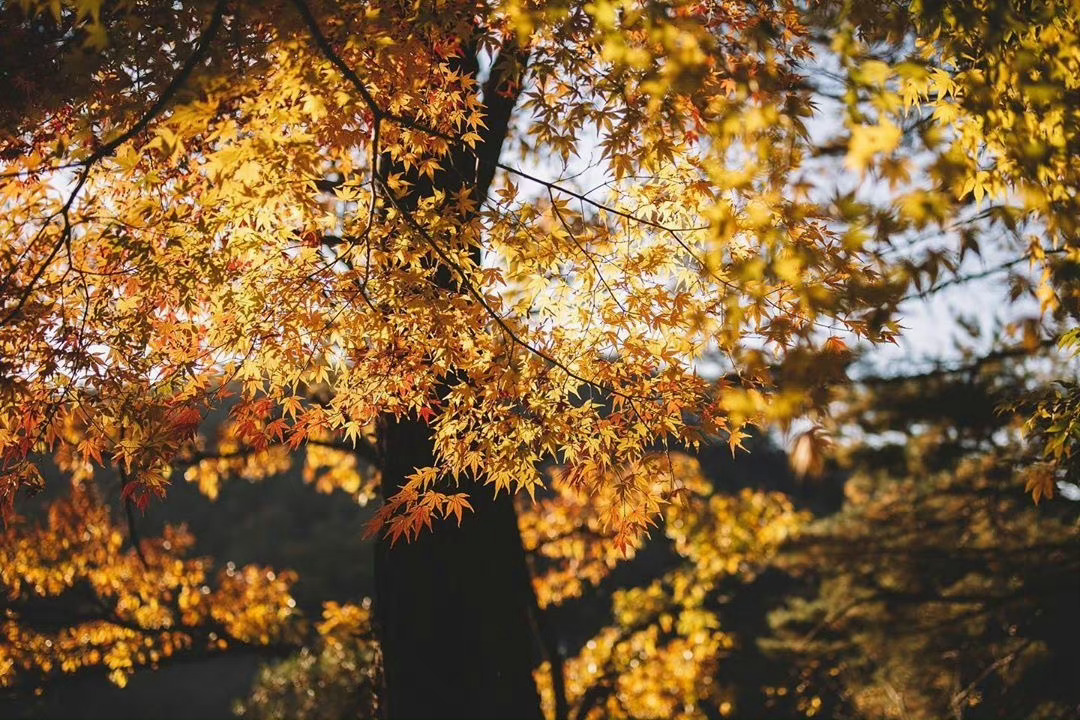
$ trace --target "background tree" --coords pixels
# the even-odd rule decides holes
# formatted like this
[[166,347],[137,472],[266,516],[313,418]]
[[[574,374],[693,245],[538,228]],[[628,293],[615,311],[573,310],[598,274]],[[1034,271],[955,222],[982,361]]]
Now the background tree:
[[[688,491],[685,502],[670,506],[661,519],[664,540],[653,540],[652,555],[667,551],[668,558],[654,575],[630,584],[626,572],[610,594],[611,624],[581,643],[580,652],[565,659],[555,651],[538,670],[547,717],[699,717],[711,714],[728,715],[735,709],[735,699],[723,686],[722,662],[736,645],[739,627],[726,628],[724,591],[753,580],[782,543],[808,520],[804,514],[797,513],[785,495],[744,489],[731,495],[715,492],[695,460],[678,455],[653,461],[667,464]],[[533,551],[539,606],[558,605],[585,592],[588,584],[599,585],[624,557],[603,534],[604,501],[576,496],[572,489],[556,481],[557,497],[528,508],[521,517],[526,547]],[[549,633],[573,637],[573,630],[551,628]]]
[[1031,383],[1046,375],[1046,363],[1032,363],[1028,353],[999,352],[997,358],[912,376],[873,381],[851,396],[839,420],[858,427],[860,440],[840,449],[840,459],[851,470],[842,511],[813,524],[777,558],[781,568],[811,581],[812,593],[797,595],[771,616],[776,635],[761,642],[770,651],[795,660],[799,671],[788,695],[774,697],[774,706],[838,717],[1069,717],[1080,704],[1067,668],[1075,663],[1080,630],[1074,611],[1080,592],[1080,517],[1073,502],[1056,497],[1034,505],[1023,491],[1054,471],[1040,462],[1040,447],[1020,434],[1026,409],[1003,413],[996,410],[1029,395]]
[[252,565],[238,568],[231,564],[216,574],[207,558],[185,558],[194,540],[183,528],[166,527],[163,537],[131,547],[91,488],[76,488],[71,497],[53,502],[46,522],[36,528],[17,523],[5,531],[0,555],[4,563],[0,579],[4,593],[3,645],[0,649],[0,687],[17,690],[21,686],[39,690],[52,675],[98,666],[109,669],[109,679],[122,687],[135,668],[169,662],[172,658],[220,652],[235,646],[287,646],[296,641],[295,602],[288,593],[295,576]]
[[237,704],[236,714],[245,718],[276,718],[285,717],[308,718],[373,718],[378,716],[378,699],[382,686],[380,674],[382,663],[378,645],[373,639],[368,606],[341,606],[330,602],[326,608],[323,622],[318,626],[320,648],[314,652],[305,648],[294,658],[262,670],[250,698]]

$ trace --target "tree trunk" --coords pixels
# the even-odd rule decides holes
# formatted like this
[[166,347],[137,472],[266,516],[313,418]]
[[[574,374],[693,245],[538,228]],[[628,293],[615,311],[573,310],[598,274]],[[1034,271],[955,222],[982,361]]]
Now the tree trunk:
[[[492,488],[475,485],[460,488],[469,493],[474,512],[466,515],[460,526],[448,521],[410,542],[400,541],[393,548],[385,537],[378,540],[376,548],[376,614],[384,658],[386,689],[384,711],[387,718],[501,718],[506,720],[543,718],[532,671],[539,661],[529,615],[535,601],[512,500],[507,494],[494,500]],[[470,185],[478,204],[485,200],[508,128],[526,58],[512,40],[503,51],[515,59],[490,77],[484,88],[486,130],[475,151],[464,146],[453,148],[433,180],[414,174],[384,158],[379,173],[403,172],[413,184],[410,193],[396,203],[407,213],[424,197],[440,191],[450,194]],[[430,427],[417,419],[384,417],[378,430],[384,498],[396,493],[415,469],[433,464],[434,444]],[[461,72],[477,75],[479,67],[473,47],[453,62]],[[450,268],[440,268],[435,277],[442,288],[460,292]],[[500,92],[508,79],[512,91]]]
[[[542,718],[532,673],[536,658],[529,620],[530,581],[513,505],[506,493],[495,501],[489,488],[477,488],[470,498],[476,512],[466,516],[459,527],[451,520],[411,542],[400,541],[393,548],[385,538],[376,545],[376,607],[384,658],[386,685],[385,711],[387,718]],[[394,493],[414,468],[431,464],[433,444],[429,428],[422,422],[404,419],[384,422],[379,432],[383,466],[383,493]]]

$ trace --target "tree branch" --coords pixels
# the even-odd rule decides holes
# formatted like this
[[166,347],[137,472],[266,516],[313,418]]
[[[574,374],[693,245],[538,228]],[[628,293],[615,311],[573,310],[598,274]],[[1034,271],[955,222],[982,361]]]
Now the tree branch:
[[[477,159],[477,171],[473,194],[478,207],[486,200],[509,128],[510,119],[520,93],[528,63],[528,50],[519,45],[516,33],[511,33],[511,37],[502,48],[494,63],[491,74],[483,88],[483,95],[487,113],[485,119],[487,127],[483,134],[483,138],[476,151]],[[502,73],[494,72],[501,65]]]
[[[0,319],[0,326],[6,325],[21,312],[38,282],[61,249],[70,242],[72,230],[69,213],[85,184],[94,165],[143,131],[171,102],[176,93],[186,82],[196,66],[202,60],[209,48],[211,41],[220,29],[227,0],[218,0],[207,26],[196,40],[192,52],[154,104],[126,131],[101,146],[84,160],[72,166],[82,168],[79,178],[61,210],[47,218],[38,236],[58,217],[62,217],[64,227],[45,260],[32,277],[30,281],[21,291],[15,306]],[[0,285],[0,291],[6,288],[18,266],[18,262]],[[27,250],[36,243],[36,237],[28,246]]]
[[[959,275],[931,286],[925,290],[909,294],[901,298],[900,302],[916,299],[924,299],[946,288],[987,278],[1010,269],[1016,266],[1033,259],[1029,253],[976,273],[965,275]],[[1066,248],[1058,248],[1045,251],[1047,255],[1054,255],[1066,253]]]

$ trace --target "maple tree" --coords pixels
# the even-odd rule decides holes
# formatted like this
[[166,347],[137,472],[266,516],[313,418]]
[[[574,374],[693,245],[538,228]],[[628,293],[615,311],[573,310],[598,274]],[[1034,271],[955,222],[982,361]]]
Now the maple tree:
[[185,557],[194,540],[184,528],[167,527],[161,538],[141,541],[137,548],[128,547],[128,536],[115,526],[94,488],[84,486],[50,505],[46,521],[33,528],[21,523],[9,525],[0,543],[0,586],[5,596],[0,653],[0,687],[37,686],[59,672],[71,673],[87,667],[105,666],[112,681],[122,687],[136,667],[157,665],[178,656],[214,653],[241,646],[264,646],[294,643],[298,636],[294,601],[288,592],[295,576],[252,565],[238,568],[231,564],[216,574],[209,559]]
[[850,470],[841,511],[811,524],[777,556],[777,566],[811,581],[812,593],[794,596],[770,615],[774,633],[760,641],[769,651],[794,663],[793,680],[770,698],[774,713],[834,717],[1069,717],[1080,701],[1065,669],[1075,665],[1080,628],[1073,615],[1079,590],[1080,522],[1074,503],[1055,495],[1035,505],[1025,494],[1025,477],[1055,474],[1040,461],[1042,449],[1019,432],[1029,408],[1015,406],[1011,412],[993,412],[1029,396],[1031,383],[1063,372],[1030,350],[1020,353],[999,352],[993,359],[872,382],[848,395],[846,411],[836,416],[838,424],[855,423],[869,438],[837,447],[837,459]]
[[[40,486],[42,457],[118,471],[129,511],[164,495],[177,461],[211,495],[224,473],[268,474],[305,444],[312,481],[383,501],[370,530],[378,538],[376,604],[390,715],[539,715],[529,625],[536,603],[511,495],[545,492],[544,462],[564,466],[556,485],[572,522],[588,519],[624,554],[694,491],[664,451],[719,438],[736,450],[754,425],[828,418],[829,386],[843,379],[854,348],[895,340],[901,301],[941,287],[969,253],[996,250],[1043,270],[1033,287],[1047,323],[1027,326],[1036,343],[1076,319],[1075,146],[1076,10],[1066,2],[897,4],[761,2],[315,2],[128,2],[23,0],[0,11],[11,48],[0,69],[9,104],[0,115],[0,349],[0,500],[10,516],[17,491]],[[1047,437],[1037,497],[1073,471],[1075,389],[1048,396],[1030,414],[1029,432]],[[836,58],[843,129],[824,143],[808,126],[829,91],[813,66],[815,53]],[[886,205],[855,194],[830,197],[821,188],[821,167],[890,186]],[[198,432],[209,412],[228,407],[231,422],[209,454]],[[677,538],[700,582],[709,582],[702,546]],[[823,434],[805,434],[799,464],[815,469]],[[944,247],[910,250],[912,233],[943,231]],[[701,518],[752,511],[699,499]],[[583,572],[595,572],[610,550],[599,549]]]

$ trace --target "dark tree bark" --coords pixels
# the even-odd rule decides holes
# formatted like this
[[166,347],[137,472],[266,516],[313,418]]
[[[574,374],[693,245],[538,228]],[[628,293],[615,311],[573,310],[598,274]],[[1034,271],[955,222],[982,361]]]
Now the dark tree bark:
[[[387,717],[396,718],[540,718],[538,697],[531,672],[535,664],[534,642],[529,621],[530,581],[513,505],[506,493],[494,500],[490,488],[476,487],[471,499],[476,512],[467,516],[459,528],[450,521],[410,542],[399,542],[393,547],[384,539],[376,545],[376,608],[384,657]],[[379,433],[383,458],[383,491],[392,493],[416,467],[431,464],[433,443],[428,426],[416,420],[385,421]]]
[[[387,718],[542,718],[532,672],[538,657],[529,614],[534,603],[524,551],[511,498],[505,494],[494,500],[492,489],[473,482],[466,487],[475,512],[467,515],[459,527],[450,521],[412,541],[392,545],[383,537],[376,545],[376,613],[384,657],[386,688],[384,708]],[[412,174],[413,190],[395,203],[406,212],[431,193],[472,187],[478,202],[486,197],[516,99],[519,77],[507,78],[506,73],[521,74],[525,57],[511,45],[484,88],[487,131],[476,151],[463,147],[454,149],[433,181]],[[433,464],[434,445],[431,429],[425,422],[408,418],[383,417],[378,432],[383,496],[394,494],[415,469]],[[442,289],[460,292],[453,271],[441,267],[436,276]],[[462,70],[475,75],[479,69],[474,53],[467,52],[459,62]],[[403,172],[384,157],[380,173]]]

